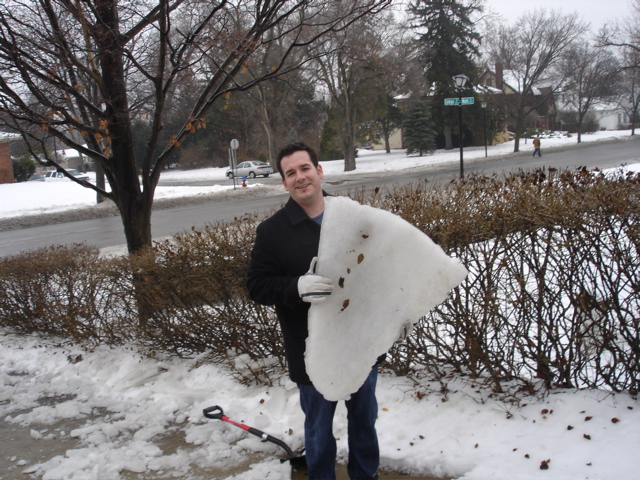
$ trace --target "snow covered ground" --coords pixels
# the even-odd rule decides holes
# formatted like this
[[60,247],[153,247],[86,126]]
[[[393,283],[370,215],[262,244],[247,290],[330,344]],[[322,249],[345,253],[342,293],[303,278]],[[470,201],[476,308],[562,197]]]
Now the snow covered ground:
[[[93,352],[47,343],[36,337],[23,338],[5,334],[0,337],[0,414],[4,421],[27,426],[38,442],[70,437],[79,440],[81,445],[38,465],[25,461],[25,456],[13,455],[10,466],[0,479],[27,478],[22,472],[47,480],[107,480],[124,478],[124,472],[154,472],[153,478],[256,480],[290,478],[290,466],[279,462],[285,451],[270,443],[261,443],[259,439],[228,423],[203,418],[202,409],[216,404],[222,407],[226,415],[282,439],[295,450],[303,445],[303,418],[295,385],[285,380],[277,387],[244,387],[233,380],[225,369],[215,365],[198,365],[198,359],[150,359],[137,354],[134,348],[99,348]],[[446,379],[448,393],[444,394],[440,383],[418,378],[411,379],[383,373],[378,383],[379,415],[378,426],[382,467],[387,469],[469,480],[570,479],[632,480],[637,478],[637,455],[640,444],[640,403],[630,395],[591,391],[556,390],[544,398],[523,396],[519,404],[506,403],[492,395],[490,389],[466,377]],[[346,417],[342,403],[337,412],[334,427],[341,457],[346,456]],[[172,453],[163,453],[163,436],[182,431],[185,443]],[[233,475],[236,466],[245,463],[248,452],[266,452],[249,463],[247,471]],[[61,420],[79,420],[72,430],[48,427]]]
[[[202,408],[220,404],[228,416],[286,441],[294,450],[303,447],[303,419],[295,386],[284,377],[275,387],[243,386],[233,380],[222,366],[198,363],[198,359],[148,358],[137,353],[134,346],[114,348],[101,347],[92,351],[34,337],[18,337],[0,329],[0,418],[9,424],[29,428],[35,444],[74,440],[80,444],[53,458],[34,463],[29,452],[1,455],[0,479],[37,478],[48,480],[107,480],[124,478],[257,480],[290,478],[290,467],[278,461],[284,451],[224,422],[203,418]],[[543,397],[519,395],[515,402],[506,402],[481,383],[466,377],[449,377],[440,382],[425,378],[405,378],[383,371],[378,384],[379,412],[378,427],[383,469],[469,480],[568,479],[632,480],[637,478],[637,453],[640,446],[640,404],[635,396],[599,391],[556,390]],[[74,184],[31,183],[0,186],[0,218],[91,205],[95,197]],[[358,160],[358,172],[410,168],[414,163],[457,161],[457,152],[439,152],[430,157],[404,157],[404,153],[362,152]],[[191,195],[229,187],[222,168],[193,172],[168,172],[166,176],[210,175],[225,184],[218,187],[159,187],[158,197]],[[346,454],[346,421],[344,407],[339,407],[334,426],[342,461]],[[324,166],[326,174],[340,173],[342,162],[327,162]],[[575,139],[546,139],[542,147],[573,143]],[[602,132],[584,139],[588,141],[630,132]],[[464,157],[484,156],[484,149],[467,149]],[[178,448],[167,448],[166,437],[179,437]],[[491,147],[491,154],[507,153],[513,146]],[[245,471],[239,472],[237,466],[246,464]],[[639,171],[640,163],[628,167]],[[255,457],[248,452],[263,452]],[[56,201],[50,196],[55,188]]]

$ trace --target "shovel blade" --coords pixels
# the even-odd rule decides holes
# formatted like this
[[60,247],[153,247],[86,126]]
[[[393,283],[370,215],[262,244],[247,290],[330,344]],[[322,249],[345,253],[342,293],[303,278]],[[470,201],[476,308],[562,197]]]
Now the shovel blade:
[[291,467],[294,472],[307,472],[307,465],[306,458],[303,454],[299,456],[296,456],[281,460],[282,464],[283,463],[288,461],[290,463]]

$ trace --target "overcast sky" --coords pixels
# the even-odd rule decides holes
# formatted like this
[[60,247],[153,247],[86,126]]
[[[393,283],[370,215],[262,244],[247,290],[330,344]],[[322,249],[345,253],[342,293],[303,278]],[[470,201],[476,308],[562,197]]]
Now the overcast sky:
[[502,14],[509,23],[515,22],[521,15],[527,12],[532,12],[537,8],[560,10],[566,13],[578,12],[586,22],[591,23],[592,30],[595,32],[606,22],[618,19],[621,20],[631,12],[630,0],[537,0],[533,1],[513,0],[486,0],[485,5],[498,13]]

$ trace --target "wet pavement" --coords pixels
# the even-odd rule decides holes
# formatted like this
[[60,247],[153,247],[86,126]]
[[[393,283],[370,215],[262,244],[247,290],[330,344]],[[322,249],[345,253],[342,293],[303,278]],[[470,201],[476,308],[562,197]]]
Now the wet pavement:
[[[39,478],[38,476],[28,473],[30,466],[45,462],[59,455],[64,456],[68,450],[82,448],[82,442],[69,434],[74,430],[83,426],[100,415],[95,410],[92,415],[81,418],[66,419],[47,425],[36,423],[26,426],[10,422],[4,418],[0,419],[0,480],[29,480]],[[242,464],[235,465],[232,469],[199,468],[193,464],[187,477],[191,480],[215,480],[235,476],[239,479],[242,473],[250,470],[252,465],[273,458],[263,453],[247,453]],[[168,431],[161,437],[153,441],[162,451],[164,455],[171,455],[179,449],[188,450],[196,447],[185,441],[184,433],[180,428]],[[176,479],[174,471],[135,473],[123,470],[120,475],[123,480],[155,480]],[[412,475],[382,470],[378,472],[380,480],[451,480],[422,475]],[[38,401],[40,405],[54,405],[65,401],[67,396],[42,398]],[[345,465],[337,464],[336,468],[337,480],[349,480]],[[291,480],[306,480],[306,471],[297,471],[292,469]],[[12,411],[13,417],[29,410]]]
[[33,428],[25,427],[0,420],[0,443],[1,447],[0,462],[0,480],[25,479],[30,477],[22,473],[27,466],[44,462],[58,455],[64,455],[67,450],[80,447],[79,441],[66,434],[73,429],[84,424],[84,419],[78,420],[68,420],[45,426],[41,425]]
[[[72,430],[86,424],[88,418],[64,420],[50,425],[33,425],[26,427],[0,419],[0,443],[1,447],[0,460],[0,480],[23,480],[37,477],[24,472],[29,466],[44,462],[58,455],[64,455],[67,450],[81,448],[81,441],[68,435]],[[271,458],[259,453],[246,455],[244,464],[237,465],[231,470],[200,469],[194,466],[190,471],[189,478],[193,480],[206,480],[221,479],[239,474],[250,469],[251,465],[263,459]],[[161,438],[157,443],[167,456],[179,449],[189,448],[189,444],[185,442],[183,432],[175,431]],[[175,479],[171,472],[167,471],[161,474],[157,472],[136,473],[130,472],[122,472],[120,477],[126,480],[152,480]],[[409,475],[396,472],[379,471],[379,480],[450,480],[422,475]],[[336,468],[337,480],[348,480],[346,465],[337,464]],[[292,471],[291,480],[306,480],[306,471]]]

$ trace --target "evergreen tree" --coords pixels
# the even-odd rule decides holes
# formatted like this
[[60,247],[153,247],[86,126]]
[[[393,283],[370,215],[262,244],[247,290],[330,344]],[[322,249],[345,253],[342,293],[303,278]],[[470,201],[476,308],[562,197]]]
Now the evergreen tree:
[[466,88],[471,97],[477,74],[474,57],[478,55],[481,38],[475,27],[474,15],[481,13],[483,9],[481,0],[413,0],[408,9],[413,17],[413,26],[419,33],[418,41],[426,78],[432,89],[432,115],[439,120],[439,133],[445,136],[445,149],[453,148],[451,132],[457,124],[457,109],[444,106],[444,97],[457,97],[452,77],[458,74],[463,74],[470,78]]
[[432,153],[435,149],[435,132],[428,101],[423,100],[413,106],[409,112],[404,124],[404,137],[407,155],[417,153],[421,156]]
[[30,176],[36,171],[36,162],[26,154],[19,157],[12,159],[12,163],[14,178],[16,182],[22,182],[27,181]]

